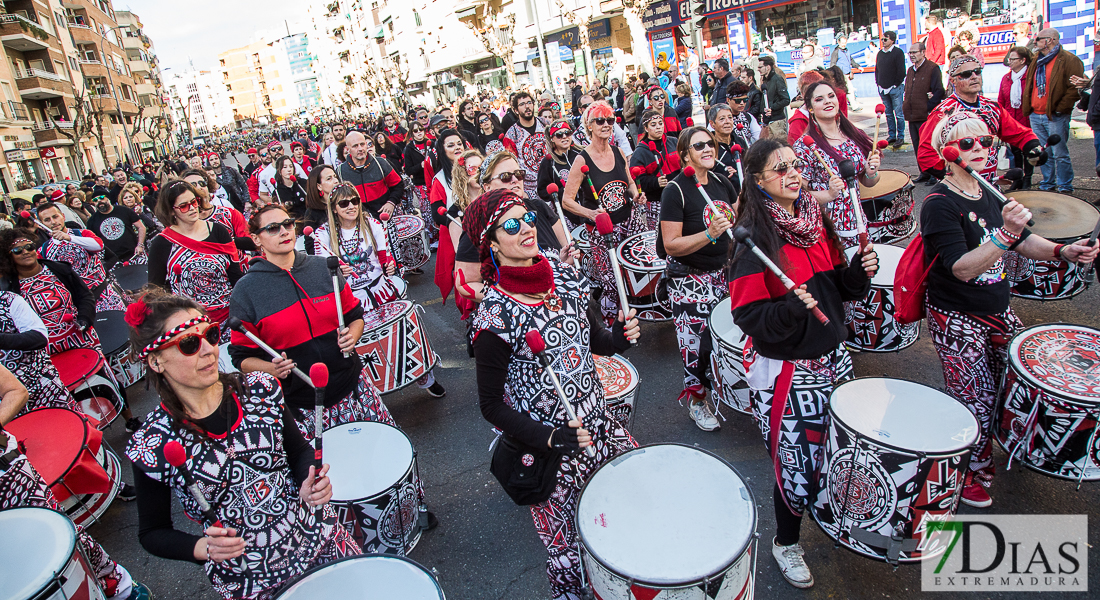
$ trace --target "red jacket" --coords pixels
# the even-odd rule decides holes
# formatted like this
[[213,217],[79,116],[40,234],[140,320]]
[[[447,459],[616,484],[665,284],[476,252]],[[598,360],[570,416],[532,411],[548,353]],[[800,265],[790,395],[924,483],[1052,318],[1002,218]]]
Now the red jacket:
[[[1013,108],[1010,101],[1011,75],[1011,71],[1004,75],[1000,83],[997,98],[997,103],[1010,115],[1023,126],[1031,128],[1029,120],[1023,113],[1022,102],[1020,108]],[[1025,81],[1021,79],[1022,96],[1028,93]]]
[[[978,107],[971,106],[962,101],[957,95],[953,94],[942,102],[932,111],[920,130],[920,142],[917,149],[917,160],[920,171],[941,170],[945,169],[945,163],[931,146],[932,133],[939,121],[955,111],[963,110],[977,114],[986,124],[991,134],[997,137],[1000,141],[1017,148],[1024,148],[1027,142],[1037,139],[1032,130],[1016,121],[1002,106],[983,96],[978,96]],[[989,160],[980,173],[989,180],[995,175],[999,143],[995,143],[989,154]]]
[[936,64],[943,66],[946,62],[946,52],[945,41],[942,29],[938,27],[928,33],[925,37],[924,41],[926,48],[926,59],[931,61]]

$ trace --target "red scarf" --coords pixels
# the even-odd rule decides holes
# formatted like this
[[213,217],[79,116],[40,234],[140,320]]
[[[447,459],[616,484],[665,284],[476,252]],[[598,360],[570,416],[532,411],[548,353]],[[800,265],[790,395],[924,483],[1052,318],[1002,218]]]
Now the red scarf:
[[228,256],[235,262],[240,262],[239,253],[234,243],[230,242],[226,243],[221,243],[195,240],[180,233],[168,227],[164,229],[161,233],[165,238],[174,243],[181,246],[200,253],[213,255],[224,254]]
[[532,265],[523,267],[517,267],[500,265],[498,287],[511,293],[535,295],[550,291],[553,286],[553,271],[547,259],[539,254]]
[[775,224],[780,236],[789,243],[803,249],[809,248],[817,242],[819,234],[822,228],[822,219],[820,205],[810,194],[800,193],[799,197],[795,202],[793,215],[769,197],[763,201]]

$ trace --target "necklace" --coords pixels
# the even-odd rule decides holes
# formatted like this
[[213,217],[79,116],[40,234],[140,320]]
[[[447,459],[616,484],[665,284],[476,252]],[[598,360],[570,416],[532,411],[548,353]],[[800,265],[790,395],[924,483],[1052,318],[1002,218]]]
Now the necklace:
[[974,199],[980,199],[982,196],[981,188],[975,195],[963,189],[956,183],[952,180],[944,180],[949,186],[957,191],[961,194],[969,198]]

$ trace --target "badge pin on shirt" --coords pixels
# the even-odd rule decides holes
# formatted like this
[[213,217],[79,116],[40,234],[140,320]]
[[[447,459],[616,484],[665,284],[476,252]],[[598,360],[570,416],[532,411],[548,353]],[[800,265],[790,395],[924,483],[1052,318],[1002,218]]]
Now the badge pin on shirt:
[[977,220],[977,216],[976,215],[974,212],[970,212],[968,216],[969,220],[973,222]]

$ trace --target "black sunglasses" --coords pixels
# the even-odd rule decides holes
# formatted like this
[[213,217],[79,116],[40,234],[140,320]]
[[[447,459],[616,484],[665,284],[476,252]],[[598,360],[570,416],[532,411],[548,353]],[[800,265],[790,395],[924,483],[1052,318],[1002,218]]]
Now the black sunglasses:
[[970,70],[956,73],[955,76],[961,79],[967,79],[971,78],[975,74],[981,76],[983,68],[977,68]]
[[772,169],[767,169],[775,172],[781,176],[785,176],[789,170],[793,168],[797,173],[801,174],[805,168],[805,164],[801,159],[796,159],[789,164],[784,162],[781,162]]
[[747,102],[747,96],[742,96],[740,97],[732,98],[728,99],[733,103],[743,103]]
[[553,137],[557,139],[565,139],[571,137],[571,132],[567,130],[559,131],[553,134]]
[[715,148],[715,143],[711,140],[704,141],[698,142],[691,144],[692,148],[697,151],[702,151],[706,147]]
[[610,117],[596,117],[592,119],[593,124],[594,123],[601,126],[615,123],[614,122],[614,118]]
[[295,223],[294,218],[289,218],[280,222],[274,222],[259,228],[259,233],[269,233],[274,234],[278,233],[281,229],[285,228],[293,232]]
[[348,207],[352,205],[360,205],[361,200],[357,195],[356,197],[339,201],[336,203],[337,207],[343,209]]
[[[518,233],[520,229],[520,219],[516,218],[510,218],[503,223],[496,226],[496,228],[502,229],[510,235],[514,235]],[[537,221],[537,213],[534,211],[529,211],[522,216],[522,221],[533,228]]]
[[17,256],[22,254],[26,252],[35,252],[36,250],[34,244],[24,244],[26,245],[11,247],[11,253]]
[[973,149],[976,143],[980,144],[982,148],[990,148],[993,144],[993,136],[989,135],[985,136],[961,138],[950,143],[956,143],[961,151],[969,151]]
[[580,111],[582,111],[582,112],[588,108],[590,105],[591,107],[591,103],[587,104],[584,104],[580,106]]
[[512,182],[513,178],[520,181],[524,180],[526,174],[526,170],[520,169],[513,172],[505,172],[489,178],[489,180],[498,179],[503,183],[507,184]]
[[216,323],[210,323],[202,333],[191,333],[178,338],[169,342],[160,348],[161,351],[175,345],[184,356],[194,356],[200,349],[203,338],[212,346],[216,348],[219,346],[220,338],[220,330]]

